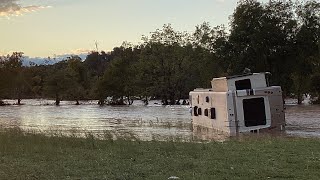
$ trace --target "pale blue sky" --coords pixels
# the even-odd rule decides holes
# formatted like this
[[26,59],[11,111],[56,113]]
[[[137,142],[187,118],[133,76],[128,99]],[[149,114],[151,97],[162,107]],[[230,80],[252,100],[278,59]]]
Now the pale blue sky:
[[[46,57],[60,54],[77,52],[90,50],[94,50],[94,42],[97,40],[99,44],[99,50],[111,51],[113,47],[121,45],[124,40],[136,44],[140,41],[142,35],[146,35],[167,23],[171,23],[176,30],[183,31],[194,31],[196,25],[200,24],[205,21],[209,22],[213,26],[223,24],[227,25],[229,17],[233,12],[238,0],[129,0],[25,0],[21,1],[17,0],[0,0],[0,49],[2,54],[14,51],[22,51],[28,56]],[[1,7],[11,3],[18,4],[21,9],[19,12],[6,12],[7,10]],[[17,13],[21,14],[16,17]]]

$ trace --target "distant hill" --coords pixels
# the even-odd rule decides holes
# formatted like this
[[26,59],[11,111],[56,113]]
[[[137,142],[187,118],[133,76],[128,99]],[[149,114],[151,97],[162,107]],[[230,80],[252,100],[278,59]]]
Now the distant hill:
[[[23,66],[29,66],[33,64],[36,65],[51,65],[63,60],[71,56],[76,54],[65,54],[63,55],[57,55],[56,57],[52,58],[34,57],[24,56],[23,59]],[[82,60],[83,62],[86,59],[87,53],[82,53],[84,54],[77,54]]]

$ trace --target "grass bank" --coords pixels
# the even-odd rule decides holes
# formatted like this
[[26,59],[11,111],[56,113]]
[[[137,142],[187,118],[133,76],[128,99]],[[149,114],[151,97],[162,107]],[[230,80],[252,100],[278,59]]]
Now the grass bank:
[[258,138],[251,138],[239,140],[232,140],[225,142],[196,143],[184,142],[148,142],[121,140],[97,140],[90,134],[85,138],[54,136],[47,136],[31,133],[26,133],[16,129],[0,132],[0,179],[167,179],[172,176],[176,176],[182,179],[320,179],[320,139],[285,138],[281,137],[277,138],[270,137]]

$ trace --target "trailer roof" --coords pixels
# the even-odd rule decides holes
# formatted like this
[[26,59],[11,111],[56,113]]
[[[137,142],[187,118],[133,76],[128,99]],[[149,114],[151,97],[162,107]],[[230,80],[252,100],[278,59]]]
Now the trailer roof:
[[242,77],[254,75],[260,74],[271,75],[271,73],[269,72],[262,72],[258,73],[247,73],[239,75],[228,76],[224,78],[229,79],[230,79]]
[[[226,79],[231,79],[241,77],[250,76],[254,74],[254,73],[245,73],[247,74],[235,75],[231,76],[227,76]],[[256,73],[255,74],[259,74],[257,73]]]

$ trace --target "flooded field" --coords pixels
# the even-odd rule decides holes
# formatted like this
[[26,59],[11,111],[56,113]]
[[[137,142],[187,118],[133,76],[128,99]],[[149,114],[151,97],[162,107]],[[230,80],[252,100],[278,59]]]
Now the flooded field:
[[[80,134],[84,132],[91,132],[95,134],[110,134],[113,136],[130,136],[144,140],[154,140],[181,139],[189,141],[202,135],[194,134],[192,129],[191,118],[189,111],[189,106],[161,106],[158,101],[151,101],[149,106],[145,106],[139,101],[135,101],[134,105],[130,106],[105,106],[101,107],[94,101],[83,101],[81,106],[73,105],[75,102],[67,101],[62,102],[61,106],[54,106],[54,101],[38,99],[40,100],[24,100],[22,106],[6,106],[0,107],[0,127],[18,127],[25,130],[41,131],[45,133]],[[291,136],[316,137],[320,137],[320,106],[314,105],[298,105],[290,104],[286,106],[287,134]],[[9,103],[14,103],[14,101],[6,101]]]

